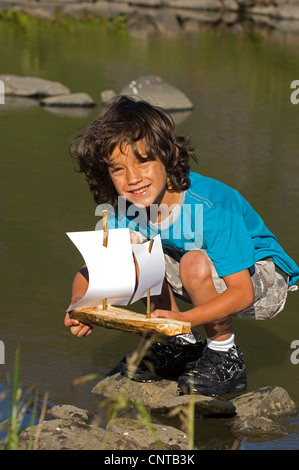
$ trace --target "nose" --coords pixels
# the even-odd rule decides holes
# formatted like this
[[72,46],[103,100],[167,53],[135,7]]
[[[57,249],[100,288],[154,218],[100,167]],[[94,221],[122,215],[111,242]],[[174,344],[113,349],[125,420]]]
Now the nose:
[[127,170],[127,181],[129,185],[134,185],[142,180],[142,176],[140,171],[137,167],[133,166],[130,166]]

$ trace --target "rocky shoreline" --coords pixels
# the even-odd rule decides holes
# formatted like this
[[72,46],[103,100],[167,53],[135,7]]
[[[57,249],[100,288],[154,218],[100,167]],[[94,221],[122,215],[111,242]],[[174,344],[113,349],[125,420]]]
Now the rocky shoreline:
[[31,15],[42,19],[53,20],[58,13],[71,16],[77,19],[87,14],[100,16],[108,20],[112,20],[118,17],[125,17],[127,30],[133,35],[140,38],[146,38],[158,33],[167,36],[174,36],[182,33],[196,33],[204,27],[212,28],[224,26],[241,32],[245,26],[255,30],[267,30],[285,34],[299,35],[299,0],[293,0],[108,0],[104,1],[56,0],[0,0],[0,10],[24,11]]
[[[209,449],[222,450],[237,449],[240,441],[245,440],[253,442],[266,442],[284,435],[287,431],[287,419],[297,414],[296,404],[282,387],[271,386],[243,394],[231,399],[198,395],[180,395],[176,382],[167,380],[143,383],[131,381],[117,372],[100,381],[91,391],[98,402],[98,411],[92,413],[86,410],[69,405],[56,405],[51,408],[42,423],[24,430],[20,437],[20,450],[26,450],[31,438],[33,438],[33,449],[40,450],[164,450],[180,451]],[[192,422],[193,416],[195,424],[194,445],[188,430],[188,423]],[[210,429],[210,439],[205,432],[200,432],[204,439],[197,435],[196,428],[203,430]]]

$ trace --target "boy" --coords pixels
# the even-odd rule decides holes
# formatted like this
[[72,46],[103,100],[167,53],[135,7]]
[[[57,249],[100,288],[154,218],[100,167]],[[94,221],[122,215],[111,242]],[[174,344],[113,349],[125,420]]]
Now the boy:
[[[113,101],[105,113],[94,121],[83,135],[76,138],[70,150],[79,164],[80,170],[85,173],[96,203],[109,205],[115,211],[110,211],[110,227],[129,227],[131,231],[147,238],[158,233],[161,235],[166,265],[166,279],[161,295],[156,297],[152,317],[164,317],[191,322],[192,326],[203,325],[206,335],[206,342],[204,346],[196,334],[173,337],[165,344],[157,343],[152,346],[150,360],[158,376],[177,379],[181,391],[192,391],[208,395],[217,395],[244,390],[246,386],[246,373],[241,351],[235,344],[231,320],[233,315],[257,319],[271,319],[284,308],[289,286],[294,286],[299,278],[299,269],[279,245],[260,217],[237,191],[217,181],[189,171],[188,160],[194,155],[187,139],[177,136],[171,118],[161,110],[145,102],[122,96]],[[85,267],[74,278],[72,304],[85,294],[88,283],[88,274]],[[65,325],[70,327],[73,334],[83,336],[91,332],[91,327],[71,319],[66,314]],[[135,380],[146,380],[152,376],[147,362],[143,361],[134,376]],[[185,312],[179,311],[173,294],[190,302],[193,307]],[[126,373],[126,366],[123,360],[121,370]]]

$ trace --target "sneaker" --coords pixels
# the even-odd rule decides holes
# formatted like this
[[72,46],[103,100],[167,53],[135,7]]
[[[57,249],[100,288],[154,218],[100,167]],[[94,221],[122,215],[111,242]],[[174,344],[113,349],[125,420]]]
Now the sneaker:
[[210,396],[220,396],[229,393],[240,392],[246,390],[246,374],[245,367],[241,351],[239,347],[234,346],[226,352],[215,351],[208,347],[206,347],[201,358],[196,363],[194,368],[190,364],[189,371],[185,371],[179,378],[178,383],[181,392],[186,393],[197,393]]
[[184,334],[175,336],[168,339],[166,343],[162,342],[153,343],[146,353],[143,359],[136,369],[133,374],[129,373],[125,357],[119,364],[119,371],[124,375],[136,381],[143,382],[156,381],[164,379],[173,380],[178,380],[179,376],[184,372],[186,365],[192,361],[195,363],[202,354],[204,347],[199,334],[195,332],[192,334]]

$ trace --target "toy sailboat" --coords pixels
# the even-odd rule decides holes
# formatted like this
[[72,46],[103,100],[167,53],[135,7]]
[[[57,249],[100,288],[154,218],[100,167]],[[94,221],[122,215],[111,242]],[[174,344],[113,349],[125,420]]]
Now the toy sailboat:
[[[170,336],[185,333],[190,333],[191,328],[189,323],[167,319],[150,317],[150,295],[160,295],[165,274],[165,264],[161,241],[159,235],[144,243],[131,245],[129,228],[107,229],[106,219],[104,214],[104,230],[73,232],[67,234],[80,252],[84,259],[88,270],[89,278],[89,286],[84,296],[67,310],[70,316],[82,322],[134,333],[147,332],[154,332]],[[131,304],[142,298],[147,298],[147,315],[142,314],[118,307]]]

